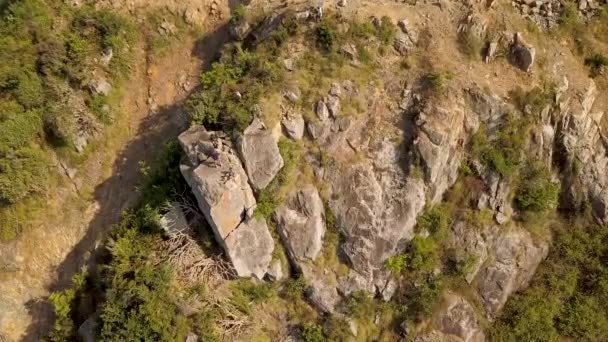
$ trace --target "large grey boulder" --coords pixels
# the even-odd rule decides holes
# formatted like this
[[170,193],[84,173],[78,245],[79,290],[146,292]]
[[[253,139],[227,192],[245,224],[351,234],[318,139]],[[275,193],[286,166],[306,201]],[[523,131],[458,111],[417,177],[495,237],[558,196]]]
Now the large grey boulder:
[[378,149],[369,153],[370,158],[349,166],[344,170],[331,173],[333,186],[332,191],[336,195],[329,202],[344,237],[341,248],[354,270],[364,277],[373,278],[374,271],[382,268],[386,259],[395,253],[399,242],[412,237],[417,215],[421,212],[425,204],[424,184],[418,179],[406,178],[399,164],[399,149],[386,139]]
[[273,135],[271,130],[267,129],[257,117],[238,139],[237,143],[239,152],[252,187],[257,191],[264,189],[274,178],[283,166],[284,162],[280,154],[277,143]]
[[447,293],[444,298],[440,310],[433,315],[433,326],[435,329],[418,337],[415,341],[438,341],[481,342],[485,341],[485,337],[475,310],[471,304],[464,298],[459,295],[452,293]]
[[289,196],[285,202],[275,211],[275,218],[277,225],[278,232],[291,260],[297,268],[301,269],[304,263],[309,263],[315,260],[318,256],[322,249],[323,239],[326,229],[324,220],[324,208],[323,203],[315,187],[311,185],[306,185]]
[[413,27],[407,19],[403,19],[398,21],[398,26],[400,30],[396,35],[394,43],[394,47],[400,54],[405,55],[413,51],[418,43],[418,33]]
[[513,226],[507,228],[496,226],[483,228],[475,227],[463,221],[458,221],[451,228],[448,240],[451,246],[456,249],[460,249],[469,256],[474,258],[474,262],[465,275],[467,282],[472,283],[479,294],[488,319],[492,319],[502,308],[511,294],[527,286],[538,266],[548,253],[548,243],[543,240],[535,241],[524,228]]
[[465,342],[480,342],[486,340],[476,315],[476,311],[468,301],[461,297],[453,294],[448,294],[445,299],[443,309],[436,317],[440,330],[444,333],[460,337]]
[[268,229],[266,222],[263,218],[253,217],[241,223],[225,240],[225,245],[228,246],[227,251],[229,257],[238,275],[242,277],[249,277],[253,276],[261,280],[267,272],[270,263],[272,259],[272,253],[274,249],[274,241]]
[[335,287],[329,284],[322,280],[317,280],[309,287],[307,291],[307,295],[308,299],[313,306],[318,310],[323,313],[333,313],[341,298],[338,293]]
[[229,141],[220,132],[207,132],[203,126],[194,126],[181,134],[178,139],[185,153],[186,157],[180,166],[181,172],[194,193],[200,208],[214,232],[216,239],[224,249],[232,262],[239,276],[247,277],[254,276],[262,278],[271,260],[274,243],[264,220],[260,220],[251,218],[256,202],[243,167]]
[[490,248],[489,252],[491,262],[486,262],[479,272],[476,279],[477,287],[487,314],[488,318],[493,318],[502,308],[512,293],[527,286],[537,267],[546,256],[548,252],[548,245],[544,242],[535,242],[527,231],[523,229],[506,230],[495,226],[488,234],[487,239]]
[[97,312],[84,321],[79,327],[77,332],[79,340],[83,342],[95,342],[95,332],[97,324],[97,319],[99,315]]
[[281,121],[282,126],[286,135],[291,139],[298,140],[302,139],[304,133],[305,125],[305,121],[301,113],[297,112],[288,112],[285,116]]

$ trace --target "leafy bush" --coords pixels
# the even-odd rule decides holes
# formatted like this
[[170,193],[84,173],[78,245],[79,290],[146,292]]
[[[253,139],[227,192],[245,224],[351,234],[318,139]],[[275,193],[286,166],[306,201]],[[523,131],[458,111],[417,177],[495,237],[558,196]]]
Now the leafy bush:
[[322,327],[316,324],[304,323],[302,327],[301,337],[304,342],[326,342],[327,338],[323,335]]
[[392,44],[395,38],[397,30],[395,26],[392,22],[390,18],[386,16],[383,16],[380,21],[380,25],[376,28],[376,34],[381,43],[385,45]]
[[148,258],[151,249],[155,242],[153,237],[144,235],[137,231],[141,228],[136,226],[141,220],[133,220],[132,216],[123,221],[123,232],[110,247],[112,258],[107,273],[108,285],[106,292],[106,300],[102,306],[99,321],[99,339],[104,340],[127,340],[135,336],[144,340],[183,341],[188,331],[186,319],[178,310],[171,300],[171,271],[166,267],[153,265]]
[[72,279],[72,287],[60,292],[54,292],[50,294],[49,299],[52,303],[55,314],[55,321],[49,337],[51,341],[64,341],[73,339],[76,328],[72,319],[74,304],[76,298],[79,291],[84,290],[86,279],[86,273],[77,273]]
[[231,46],[224,54],[222,60],[214,63],[209,71],[204,72],[201,78],[202,91],[192,96],[186,103],[186,109],[191,115],[195,123],[207,125],[218,125],[228,131],[235,129],[242,130],[248,126],[256,113],[259,99],[265,88],[281,82],[285,71],[279,66],[276,55],[267,55],[261,52],[252,52],[244,50],[237,46]]
[[407,267],[411,270],[417,272],[432,272],[439,260],[438,249],[438,244],[434,239],[429,237],[425,238],[420,236],[416,236],[411,241],[407,251]]
[[338,30],[334,21],[328,18],[324,18],[319,24],[316,28],[315,35],[316,33],[316,41],[318,46],[326,51],[332,51],[334,47],[337,42],[338,36]]
[[275,290],[270,284],[266,283],[257,283],[250,280],[241,280],[234,284],[232,288],[233,297],[240,297],[246,301],[247,301],[247,308],[250,302],[257,303],[263,302],[269,300],[275,296]]
[[246,8],[243,4],[239,3],[235,7],[232,11],[230,21],[234,24],[238,23],[245,19],[246,12]]
[[45,153],[39,149],[27,147],[5,153],[0,152],[0,204],[5,205],[14,204],[29,195],[35,193],[43,192],[48,180],[49,162]]
[[417,231],[426,231],[437,239],[441,239],[446,233],[451,221],[449,209],[446,205],[437,205],[426,209],[417,219]]
[[600,304],[608,301],[608,268],[604,261],[608,254],[608,233],[604,227],[592,226],[566,225],[555,229],[554,243],[547,258],[539,267],[529,287],[525,290],[509,299],[501,315],[491,331],[492,340],[503,341],[557,341],[561,335],[576,340],[601,341],[608,338],[608,310]]
[[484,46],[484,43],[482,39],[470,30],[466,30],[459,33],[457,41],[458,41],[460,50],[463,54],[472,59],[479,59],[481,55],[482,50]]
[[323,328],[323,332],[327,337],[329,341],[346,342],[353,338],[349,323],[344,319],[336,316],[332,314],[326,321]]
[[415,318],[426,317],[432,313],[434,307],[439,301],[443,292],[444,286],[442,279],[429,275],[426,280],[411,288],[411,292],[408,297],[407,306],[407,312],[410,316]]
[[422,82],[424,86],[426,91],[431,95],[436,94],[441,94],[446,88],[449,81],[453,79],[453,74],[449,72],[431,72],[424,76]]
[[527,134],[527,123],[522,119],[509,115],[499,127],[492,140],[488,139],[488,133],[484,127],[481,127],[471,139],[471,153],[478,158],[484,164],[505,177],[510,177],[520,164],[521,155]]
[[594,78],[602,74],[602,73],[608,64],[608,58],[601,53],[597,53],[587,58],[586,57],[584,62],[586,66],[588,66],[590,70],[590,76]]
[[284,289],[284,293],[287,297],[292,299],[301,298],[306,290],[308,286],[304,277],[300,276],[295,279],[289,279],[286,283]]
[[509,92],[510,99],[522,113],[537,115],[548,105],[552,104],[556,95],[555,85],[551,83],[545,83],[540,87],[535,87],[529,91],[525,91],[520,86]]
[[547,167],[539,163],[529,163],[527,167],[522,171],[522,180],[515,197],[515,201],[520,210],[524,210],[537,212],[553,208],[556,206],[559,194],[559,185],[552,182],[550,172]]
[[407,259],[406,255],[401,254],[397,254],[388,258],[385,264],[385,267],[393,273],[395,274],[399,274],[405,270],[405,267],[407,263]]

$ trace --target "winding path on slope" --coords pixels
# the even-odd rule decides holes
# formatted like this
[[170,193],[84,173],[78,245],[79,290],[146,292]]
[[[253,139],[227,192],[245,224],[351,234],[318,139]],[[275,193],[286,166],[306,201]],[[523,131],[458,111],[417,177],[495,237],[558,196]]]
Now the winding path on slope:
[[[140,161],[152,164],[165,143],[176,137],[187,125],[186,116],[182,109],[183,101],[198,83],[200,71],[212,61],[228,36],[227,28],[222,25],[201,40],[186,39],[160,59],[152,61],[147,50],[140,47],[131,78],[124,86],[124,96],[118,112],[128,116],[122,128],[125,132],[104,139],[84,164],[74,179],[58,189],[53,189],[48,204],[49,219],[43,224],[24,233],[16,241],[0,244],[0,265],[11,264],[11,270],[0,272],[0,341],[39,341],[49,330],[53,320],[53,312],[48,299],[48,293],[68,287],[72,277],[84,265],[103,235],[111,226],[119,221],[123,210],[134,205],[139,196],[137,188],[141,180]],[[156,103],[157,109],[151,107],[150,103]]]

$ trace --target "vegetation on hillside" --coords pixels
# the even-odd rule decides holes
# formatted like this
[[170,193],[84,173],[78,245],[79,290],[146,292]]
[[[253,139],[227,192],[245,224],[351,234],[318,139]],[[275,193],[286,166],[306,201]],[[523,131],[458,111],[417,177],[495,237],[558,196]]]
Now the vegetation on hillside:
[[[106,97],[89,90],[96,77],[102,77],[107,73],[109,80],[125,77],[129,65],[130,47],[135,37],[131,21],[107,10],[96,10],[88,6],[73,9],[61,3],[40,0],[7,1],[0,10],[0,130],[3,134],[0,138],[0,220],[4,222],[0,230],[0,239],[13,238],[21,228],[19,222],[22,218],[14,216],[14,206],[30,196],[43,196],[55,172],[52,149],[73,149],[80,123],[96,116],[99,122],[108,122],[111,117],[106,101]],[[112,59],[104,66],[99,60],[112,50]]]
[[[510,225],[496,226],[493,216],[472,201],[473,195],[486,190],[479,171],[493,172],[514,190],[509,196],[516,211],[513,225],[529,228],[533,225],[526,215],[533,214],[541,221],[553,221],[560,192],[559,185],[553,182],[550,166],[533,161],[525,153],[531,130],[543,108],[552,103],[555,93],[551,85],[528,91],[516,90],[510,94],[515,110],[494,127],[482,126],[469,143],[460,178],[441,203],[427,206],[418,218],[414,237],[400,246],[398,253],[386,260],[385,269],[399,287],[390,302],[359,290],[339,303],[339,314],[318,314],[305,302],[309,284],[303,275],[292,272],[290,278],[272,283],[241,279],[226,281],[216,293],[207,284],[184,281],[157,247],[168,239],[160,228],[159,218],[165,211],[165,205],[187,190],[178,168],[180,157],[179,148],[174,143],[156,172],[148,172],[140,203],[125,214],[121,223],[114,228],[107,242],[108,252],[102,259],[99,273],[74,277],[74,288],[51,295],[57,317],[50,340],[73,339],[77,328],[87,316],[97,310],[99,315],[96,333],[101,340],[126,339],[134,335],[146,340],[184,340],[188,332],[195,332],[203,342],[233,338],[228,332],[255,326],[259,331],[248,331],[250,340],[276,333],[270,323],[261,327],[252,322],[286,320],[303,341],[347,341],[355,336],[350,324],[356,324],[358,340],[396,340],[406,327],[424,324],[440,306],[442,296],[448,289],[461,293],[476,306],[475,297],[465,291],[471,287],[464,279],[477,258],[447,240],[453,222],[464,221],[480,231],[491,226],[507,230]],[[257,116],[269,120],[259,107],[264,97],[279,91],[288,78],[282,64],[288,39],[296,35],[311,37],[310,50],[302,56],[304,75],[298,74],[302,83],[302,97],[293,105],[305,111],[324,86],[322,74],[333,74],[355,59],[362,75],[386,52],[397,30],[387,17],[377,23],[347,22],[342,18],[330,16],[304,30],[289,17],[267,39],[252,46],[242,43],[229,43],[218,60],[201,75],[201,90],[193,95],[185,105],[194,123],[230,133],[241,131]],[[603,340],[608,336],[608,311],[601,304],[608,302],[608,235],[605,228],[590,224],[584,217],[566,219],[564,213],[551,228],[554,236],[549,256],[539,269],[529,288],[513,295],[495,323],[489,324],[488,333],[495,341],[557,341],[561,337],[590,341]],[[270,221],[274,211],[283,199],[285,188],[297,186],[296,175],[303,169],[304,153],[310,152],[312,143],[281,140],[278,145],[285,165],[273,182],[257,195],[257,215]],[[419,77],[436,96],[441,96],[452,76],[449,72],[425,72]],[[327,231],[323,254],[338,251],[340,232],[336,218],[328,208],[326,214]],[[33,99],[23,95],[11,95],[15,103],[26,111],[24,103]],[[465,51],[473,56],[478,44],[464,37]],[[326,166],[335,162],[322,151],[318,151],[320,163]],[[243,6],[233,12],[233,22],[244,20]],[[82,309],[87,293],[94,293],[94,304]],[[190,313],[184,299],[193,299],[199,306]],[[345,44],[355,45],[355,57],[343,51]],[[203,246],[214,244],[207,235],[196,242]],[[416,332],[409,328],[412,339]],[[40,127],[46,123],[41,116]]]

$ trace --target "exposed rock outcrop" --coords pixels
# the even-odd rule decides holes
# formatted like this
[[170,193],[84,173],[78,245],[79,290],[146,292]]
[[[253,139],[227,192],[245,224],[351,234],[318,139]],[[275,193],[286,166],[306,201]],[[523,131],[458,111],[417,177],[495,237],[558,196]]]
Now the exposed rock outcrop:
[[257,191],[264,189],[274,178],[283,166],[284,163],[279,151],[277,143],[273,135],[271,130],[267,129],[259,119],[254,119],[250,126],[245,129],[243,133],[238,139],[237,143],[239,151],[241,157],[250,182],[253,188]]
[[[464,149],[464,144],[468,139],[466,129],[466,115],[464,97],[455,95],[448,95],[440,102],[433,101],[428,103],[420,109],[416,123],[418,134],[414,144],[423,164],[425,177],[425,181],[429,186],[431,201],[435,203],[439,201],[446,190],[456,181]],[[477,127],[471,127],[472,131]]]
[[282,126],[286,135],[290,138],[294,140],[298,140],[302,139],[304,133],[305,125],[305,121],[301,113],[297,112],[293,112],[289,111],[284,117],[281,121]]
[[259,279],[263,278],[272,259],[272,253],[274,249],[274,241],[269,231],[265,220],[262,218],[253,217],[241,223],[230,235],[225,238],[225,244],[228,255],[238,275],[242,277],[247,277],[254,276]]
[[445,296],[444,301],[440,311],[434,314],[433,325],[436,329],[417,338],[417,341],[449,341],[472,342],[481,342],[485,341],[485,336],[482,330],[474,308],[467,300],[460,296],[455,294],[450,293]]
[[274,243],[264,220],[257,219],[251,217],[256,204],[252,191],[247,181],[247,177],[236,154],[229,141],[220,132],[207,132],[203,126],[194,126],[179,136],[179,141],[186,155],[186,159],[180,166],[181,171],[192,190],[202,211],[213,230],[217,240],[224,249],[232,262],[239,276],[255,276],[261,279],[266,272],[274,247]]
[[322,280],[318,280],[313,283],[307,290],[307,295],[308,299],[313,306],[318,310],[324,313],[333,313],[337,305],[341,299],[335,287],[329,284]]
[[[593,106],[597,92],[595,84],[592,81],[582,96],[564,97],[559,106],[562,118],[557,127],[558,134],[561,138],[560,142],[564,155],[563,168],[566,176],[565,195],[565,205],[571,209],[578,203],[585,201],[591,203],[593,215],[600,221],[606,223],[608,219],[608,175],[606,171],[608,167],[608,140],[601,130],[600,123],[604,113],[600,111],[593,111]],[[584,191],[577,191],[577,182],[581,185]]]
[[544,241],[534,241],[529,233],[522,228],[514,227],[507,228],[495,227],[481,229],[469,226],[463,222],[457,222],[452,228],[450,240],[453,245],[463,247],[465,252],[474,257],[475,261],[465,278],[474,284],[479,294],[487,315],[491,319],[500,311],[512,293],[527,286],[537,267],[546,256],[548,252],[548,244]]
[[416,217],[425,205],[424,184],[419,180],[411,178],[407,179],[399,165],[400,154],[398,148],[389,141],[385,140],[378,149],[370,153],[370,158],[350,166],[345,170],[333,173],[333,193],[340,194],[330,201],[330,205],[337,218],[337,222],[345,238],[341,247],[355,271],[367,278],[371,278],[374,271],[382,267],[385,260],[395,253],[399,240],[412,238]]
[[394,43],[394,47],[400,54],[405,55],[413,51],[418,43],[418,33],[409,22],[407,19],[401,19],[398,23],[400,30],[396,35]]
[[288,199],[275,211],[275,218],[277,225],[278,232],[291,260],[297,268],[301,270],[306,264],[315,260],[321,251],[324,235],[326,229],[324,219],[324,208],[323,203],[315,187],[311,185],[306,185],[296,192],[290,195]]

